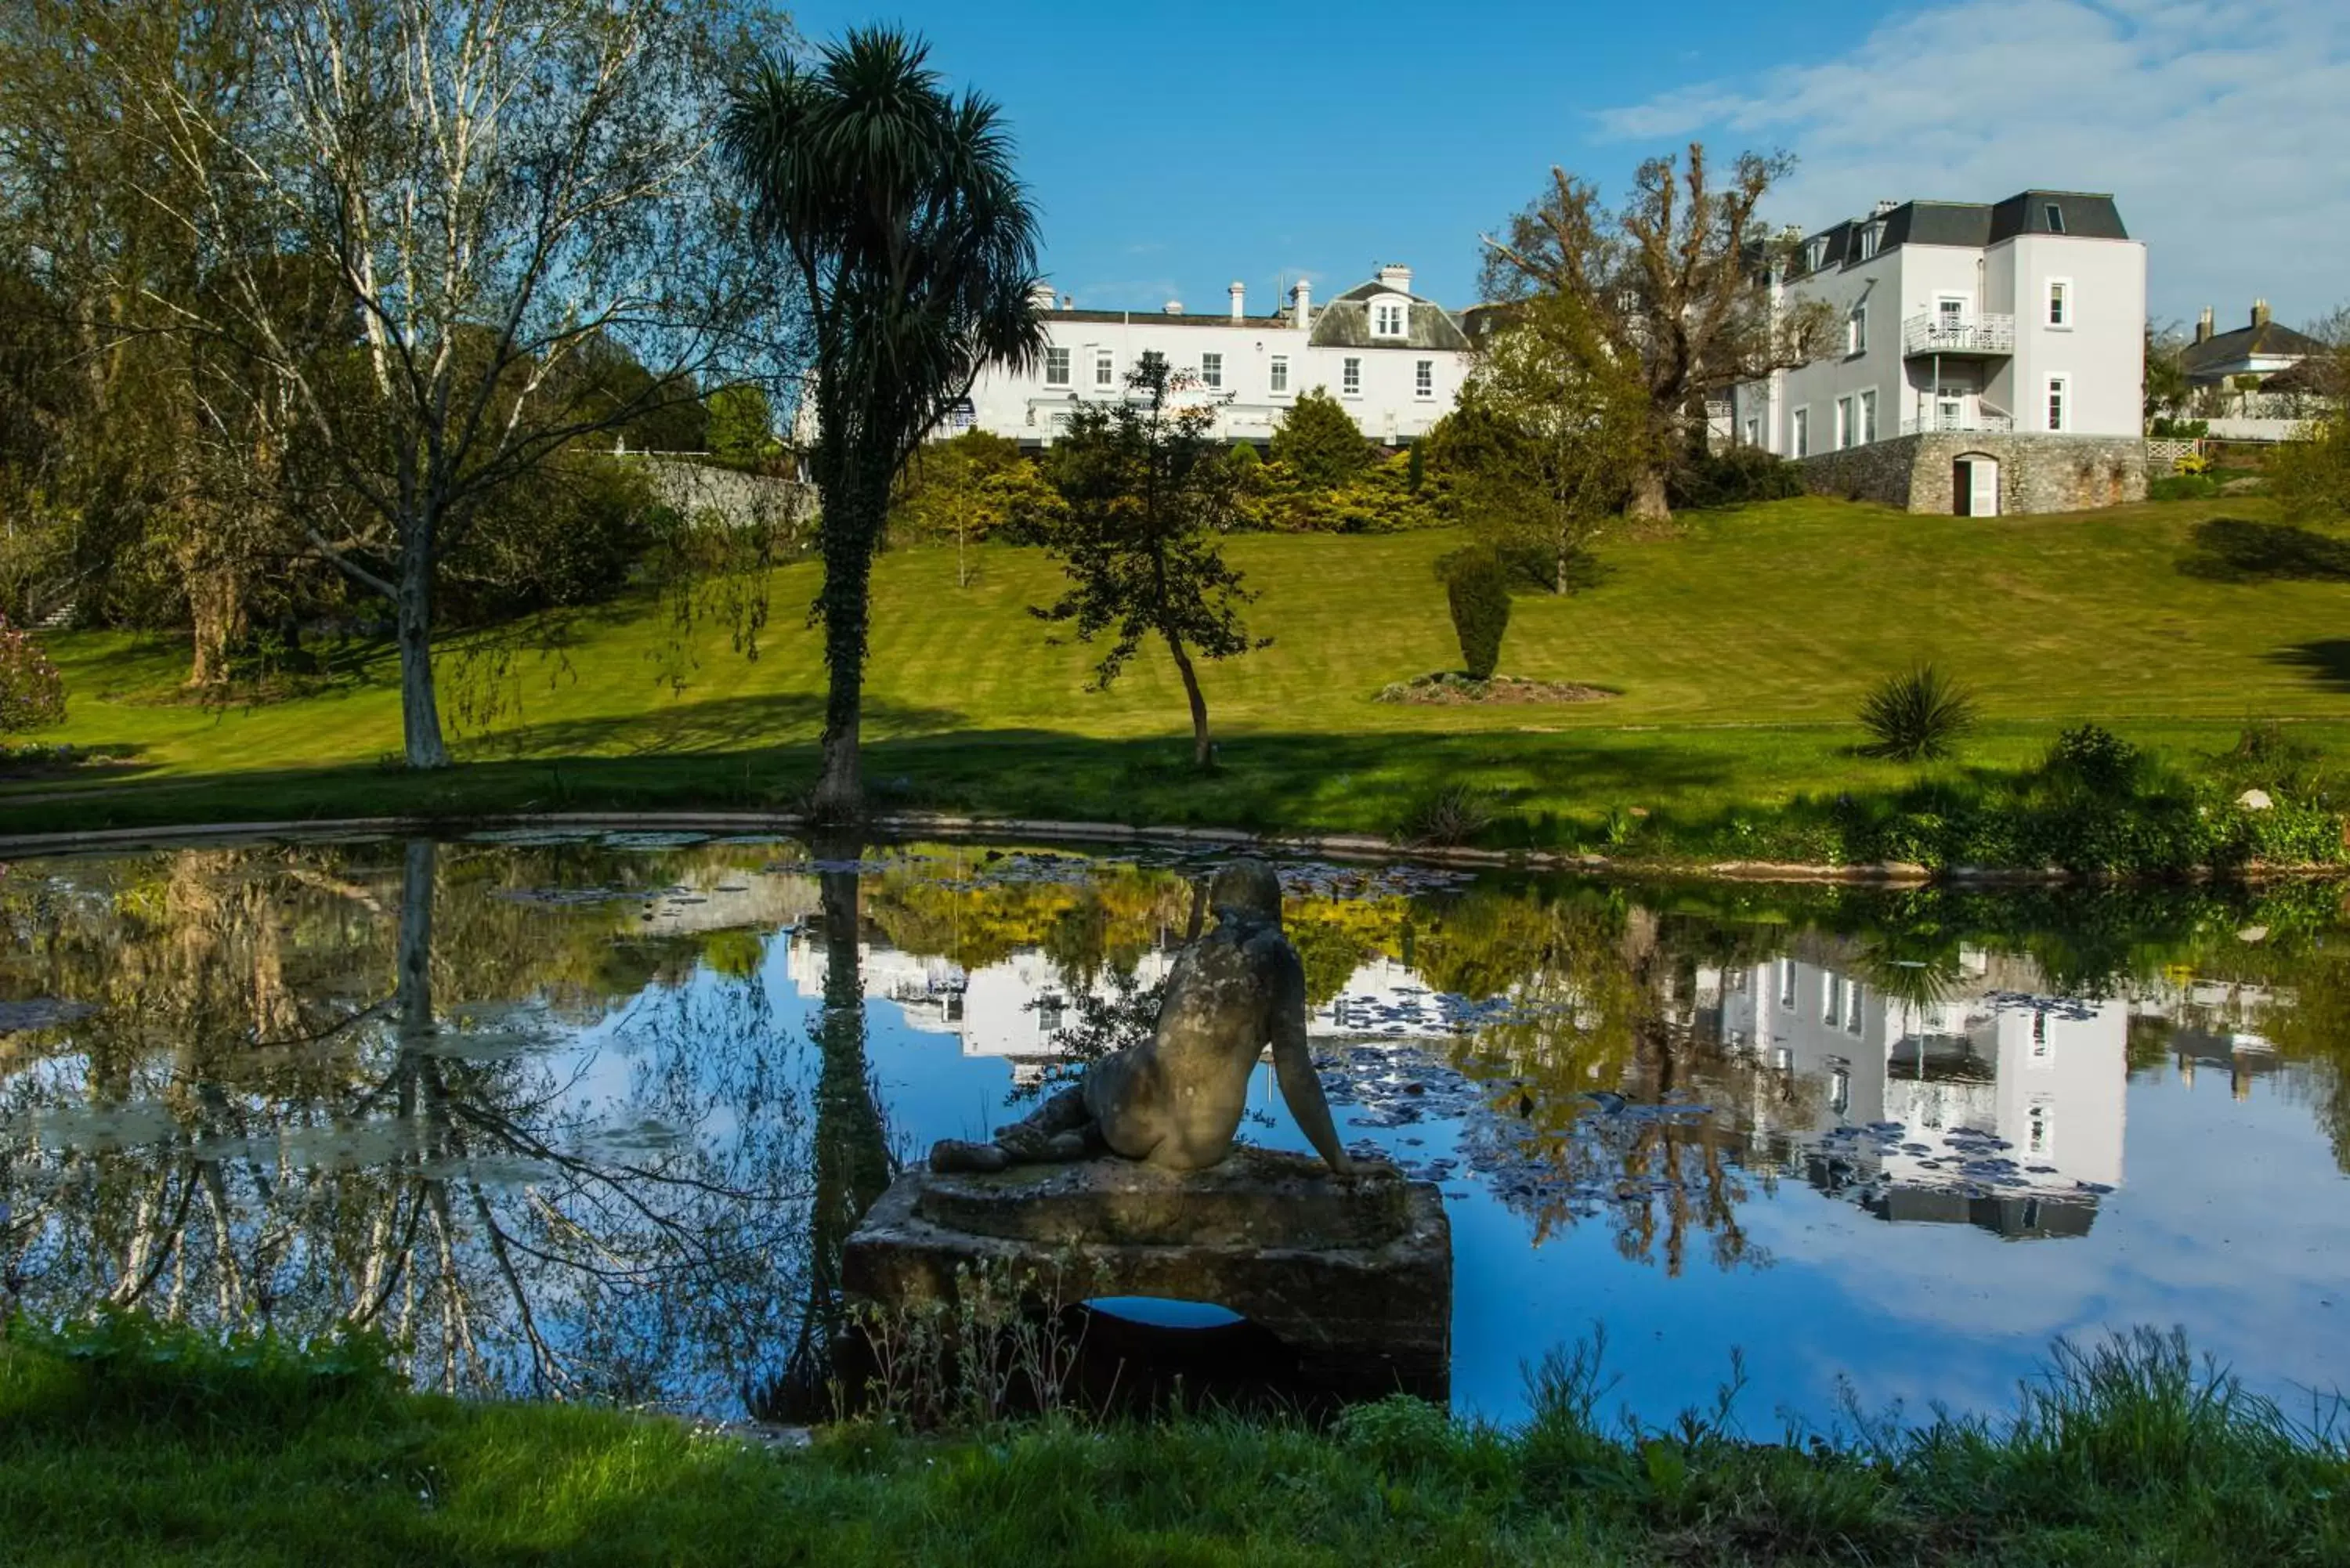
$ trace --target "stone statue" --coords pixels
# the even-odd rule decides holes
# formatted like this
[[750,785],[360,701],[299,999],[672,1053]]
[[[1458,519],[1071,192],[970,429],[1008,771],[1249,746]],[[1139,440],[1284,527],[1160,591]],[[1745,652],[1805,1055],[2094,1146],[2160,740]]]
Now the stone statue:
[[1333,1172],[1353,1175],[1310,1058],[1306,1037],[1305,978],[1301,960],[1281,929],[1281,893],[1277,877],[1264,862],[1243,858],[1219,870],[1208,898],[1219,924],[1177,957],[1151,1038],[1114,1053],[1090,1067],[1077,1085],[1051,1097],[1025,1120],[997,1130],[993,1142],[941,1141],[931,1151],[931,1170],[992,1172],[1020,1163],[1078,1159],[1103,1151],[1180,1171],[1216,1166],[1230,1151],[1243,1111],[1250,1075],[1268,1043],[1283,1096],[1299,1127]]

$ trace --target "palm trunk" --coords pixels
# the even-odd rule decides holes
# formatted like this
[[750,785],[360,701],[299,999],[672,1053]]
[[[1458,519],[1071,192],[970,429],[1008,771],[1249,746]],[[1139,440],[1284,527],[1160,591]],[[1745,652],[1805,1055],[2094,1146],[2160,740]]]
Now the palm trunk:
[[396,615],[397,640],[400,658],[405,762],[411,769],[435,769],[449,766],[452,759],[444,742],[438,710],[432,659],[432,606],[434,571],[433,526],[429,510],[401,531]]
[[1166,639],[1182,680],[1189,702],[1193,729],[1195,766],[1203,771],[1211,768],[1213,757],[1206,705],[1193,664],[1179,638],[1168,634]]
[[853,493],[841,497],[838,505],[827,495],[822,534],[825,576],[822,596],[828,685],[819,781],[811,804],[814,815],[825,821],[850,821],[860,814],[861,685],[869,617],[869,581],[874,543],[878,539],[887,503],[887,474],[879,484],[863,483],[871,476],[858,474]]

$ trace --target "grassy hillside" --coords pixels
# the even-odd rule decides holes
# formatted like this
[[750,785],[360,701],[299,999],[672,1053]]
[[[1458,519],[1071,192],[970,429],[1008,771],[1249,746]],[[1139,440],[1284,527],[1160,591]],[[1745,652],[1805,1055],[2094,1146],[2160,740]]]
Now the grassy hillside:
[[[2059,725],[2092,717],[2178,756],[2222,746],[2249,716],[2292,717],[2324,744],[2350,734],[2350,549],[2278,523],[2259,501],[2229,499],[2042,518],[1913,517],[1870,506],[1812,499],[1688,518],[1677,535],[1610,546],[1600,585],[1563,600],[1534,593],[1518,599],[1503,665],[1512,674],[1611,687],[1619,698],[1566,708],[1427,709],[1375,702],[1382,685],[1458,662],[1431,565],[1453,535],[1236,537],[1228,554],[1262,594],[1249,618],[1274,646],[1206,672],[1226,771],[1203,788],[1182,767],[1186,714],[1171,667],[1156,649],[1107,693],[1087,690],[1092,657],[1025,612],[1055,593],[1056,568],[1035,551],[981,550],[977,583],[957,589],[951,551],[899,551],[878,568],[868,711],[880,791],[901,804],[1385,832],[1436,782],[1473,775],[1533,811],[1590,823],[1635,807],[1685,815],[1902,784],[1912,771],[1854,757],[1856,699],[1882,672],[1929,657],[1976,685],[1990,722],[1968,760],[2000,766],[2035,757]],[[184,651],[170,641],[94,633],[52,639],[72,691],[72,718],[49,738],[130,751],[121,782],[170,790],[73,801],[74,821],[365,808],[400,802],[454,809],[534,805],[768,804],[790,798],[806,777],[823,690],[817,633],[803,624],[815,569],[795,565],[773,575],[773,617],[755,661],[734,650],[723,610],[681,638],[666,607],[641,597],[569,623],[559,640],[498,663],[480,639],[454,639],[443,662],[444,702],[464,724],[460,754],[493,766],[421,786],[392,780],[376,765],[398,744],[397,695],[389,661],[369,664],[316,694],[264,706],[205,708],[180,691]],[[54,781],[9,784],[11,818],[54,823]]]

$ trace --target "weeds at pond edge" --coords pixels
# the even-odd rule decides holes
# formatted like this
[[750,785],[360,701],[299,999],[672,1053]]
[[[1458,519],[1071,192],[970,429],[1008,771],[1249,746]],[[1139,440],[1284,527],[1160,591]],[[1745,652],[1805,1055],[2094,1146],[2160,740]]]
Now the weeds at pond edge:
[[[1755,1442],[1737,1430],[1738,1368],[1711,1407],[1658,1428],[1606,1422],[1602,1345],[1582,1346],[1540,1364],[1533,1416],[1507,1430],[1399,1397],[1355,1409],[1330,1428],[1221,1414],[1090,1422],[1062,1413],[927,1438],[863,1420],[828,1429],[806,1451],[776,1452],[619,1411],[549,1404],[475,1404],[411,1393],[361,1351],[260,1339],[223,1345],[185,1330],[121,1317],[93,1326],[14,1326],[0,1345],[0,1510],[16,1561],[821,1563],[829,1568],[949,1561],[976,1568],[1057,1562],[1310,1563],[1991,1563],[2334,1564],[2350,1559],[2350,1462],[2338,1399],[2295,1421],[2190,1352],[2179,1334],[2141,1331],[2084,1348],[2064,1344],[2008,1417],[1857,1423],[1849,1436]],[[976,1380],[980,1409],[998,1386],[991,1370]]]

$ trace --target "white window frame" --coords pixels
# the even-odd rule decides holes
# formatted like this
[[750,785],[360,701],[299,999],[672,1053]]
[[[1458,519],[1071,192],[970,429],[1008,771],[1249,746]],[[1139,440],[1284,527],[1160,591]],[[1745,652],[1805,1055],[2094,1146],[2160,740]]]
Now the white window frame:
[[1400,339],[1408,337],[1408,305],[1403,301],[1390,298],[1374,301],[1372,307],[1372,337],[1384,339]]
[[1760,447],[1762,443],[1762,420],[1755,416],[1749,416],[1744,422],[1745,442],[1750,447]]
[[[1950,327],[1962,329],[1970,324],[1972,317],[1972,300],[1970,296],[1953,293],[1943,293],[1936,295],[1932,325],[1937,330]],[[1944,306],[1954,305],[1958,306],[1955,319],[1945,319]]]
[[1791,410],[1791,457],[1799,459],[1810,456],[1810,410],[1808,404]]
[[1357,357],[1347,357],[1342,359],[1341,394],[1342,398],[1359,399],[1362,395],[1362,360]]
[[2069,277],[2051,277],[2046,280],[2043,294],[2043,323],[2049,330],[2068,332],[2074,329],[2077,315],[2077,300],[2073,279]]
[[1856,303],[1847,314],[1846,358],[1856,358],[1866,355],[1868,349],[1867,308],[1866,303]]
[[1093,386],[1097,390],[1115,389],[1117,384],[1115,354],[1106,348],[1094,350],[1094,370]]
[[1290,389],[1289,381],[1290,361],[1287,355],[1274,355],[1269,359],[1269,389],[1272,394],[1284,396],[1288,395]]
[[1855,399],[1847,395],[1835,400],[1834,421],[1835,450],[1847,450],[1856,443]]
[[1045,351],[1045,384],[1049,387],[1066,388],[1072,386],[1074,370],[1072,350],[1064,347],[1048,347]]
[[2053,433],[2063,433],[2073,429],[2071,389],[2072,377],[2069,372],[2052,372],[2044,378],[2042,411],[2046,430]]
[[1880,251],[1885,224],[1881,222],[1866,224],[1861,231],[1859,245],[1859,255],[1862,260],[1873,259]]
[[1223,355],[1220,352],[1202,352],[1200,377],[1204,387],[1220,389],[1223,386],[1222,374]]
[[1808,241],[1804,254],[1804,270],[1808,273],[1815,273],[1821,270],[1825,263],[1828,242],[1825,236],[1819,236]]
[[1858,426],[1856,444],[1872,444],[1878,439],[1877,421],[1877,390],[1873,388],[1860,389],[1856,396],[1856,404],[1858,421]]
[[1862,1006],[1866,994],[1866,986],[1855,982],[1847,984],[1846,1028],[1848,1033],[1857,1035],[1862,1033]]
[[1415,361],[1415,398],[1421,400],[1432,400],[1435,396],[1434,359],[1424,358]]

